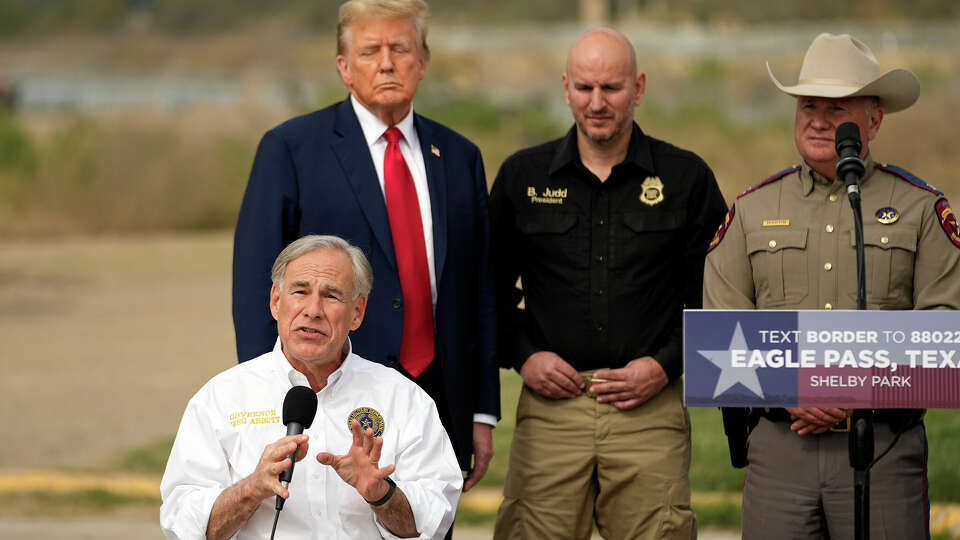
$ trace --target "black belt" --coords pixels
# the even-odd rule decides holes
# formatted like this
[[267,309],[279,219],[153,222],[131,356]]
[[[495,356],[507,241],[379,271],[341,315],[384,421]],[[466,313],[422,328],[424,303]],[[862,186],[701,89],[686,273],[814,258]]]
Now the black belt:
[[[872,417],[874,422],[889,424],[891,429],[894,433],[901,433],[913,427],[921,422],[925,414],[925,409],[875,409]],[[794,420],[784,408],[760,408],[753,409],[754,413],[771,421],[792,423]],[[833,432],[848,432],[850,428],[850,417],[829,428]]]

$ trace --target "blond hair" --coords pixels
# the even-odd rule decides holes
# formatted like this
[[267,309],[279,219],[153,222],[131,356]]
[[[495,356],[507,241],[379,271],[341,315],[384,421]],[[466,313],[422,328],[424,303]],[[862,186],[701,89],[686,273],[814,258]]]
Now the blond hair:
[[347,32],[352,24],[362,19],[379,18],[405,18],[410,20],[413,24],[417,33],[419,46],[424,59],[429,59],[430,53],[427,43],[427,27],[426,20],[429,15],[429,8],[424,0],[349,0],[340,6],[337,28],[337,56],[345,54],[347,37]]

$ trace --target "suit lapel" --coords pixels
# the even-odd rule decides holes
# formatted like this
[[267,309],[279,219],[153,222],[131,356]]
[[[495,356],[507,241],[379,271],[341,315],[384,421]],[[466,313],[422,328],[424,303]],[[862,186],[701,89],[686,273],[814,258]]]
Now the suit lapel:
[[415,114],[414,118],[423,157],[431,203],[431,210],[433,222],[433,234],[436,283],[439,288],[447,247],[447,184],[441,146],[434,132],[423,118],[419,115]]
[[396,269],[396,262],[383,193],[373,164],[370,152],[355,114],[349,101],[345,100],[336,107],[334,130],[336,136],[331,145],[342,169],[358,200],[361,209],[389,263]]

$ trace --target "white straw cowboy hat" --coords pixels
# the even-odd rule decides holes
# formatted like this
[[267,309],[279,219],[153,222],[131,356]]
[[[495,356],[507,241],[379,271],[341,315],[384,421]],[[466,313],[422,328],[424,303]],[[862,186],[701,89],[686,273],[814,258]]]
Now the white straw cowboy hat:
[[878,63],[871,50],[864,43],[848,34],[836,35],[823,33],[816,37],[807,51],[802,64],[797,85],[786,86],[777,81],[767,61],[767,68],[770,78],[780,90],[790,95],[835,98],[863,96],[876,96],[887,114],[908,108],[918,99],[920,87],[918,79],[911,71],[904,69],[893,69],[881,75]]

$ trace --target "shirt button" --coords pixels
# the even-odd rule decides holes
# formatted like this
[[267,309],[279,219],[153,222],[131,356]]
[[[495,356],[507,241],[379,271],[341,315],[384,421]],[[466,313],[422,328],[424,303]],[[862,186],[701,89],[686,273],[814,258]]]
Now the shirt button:
[[827,302],[824,306],[824,309],[827,310],[832,310],[832,304],[828,303]]
[[834,230],[834,226],[830,224],[826,225],[825,229],[827,233],[832,233]]
[[838,198],[839,197],[835,194],[831,194],[829,197],[829,201],[832,202],[836,202]]
[[824,264],[824,268],[827,272],[828,271],[832,270],[832,264],[829,262],[828,262]]
[[318,516],[322,516],[323,514],[323,513],[322,509],[318,509],[317,508],[316,513]]
[[395,309],[400,309],[402,306],[402,300],[399,298],[397,298],[392,301],[392,307]]
[[318,473],[314,473],[313,476],[314,479],[318,479],[320,478],[320,474]]
[[600,289],[595,293],[599,296],[603,296],[604,292],[602,289]]
[[603,255],[598,255],[596,259],[598,262],[603,263],[605,259]]
[[598,223],[602,226],[605,224],[605,220],[602,218],[600,218]]
[[777,246],[777,242],[774,240],[770,240],[768,244],[770,248],[774,248]]
[[889,242],[889,238],[885,236],[880,238],[880,240],[882,244],[888,244]]
[[604,331],[604,327],[601,323],[599,326],[598,324],[596,328],[598,332],[602,332]]

